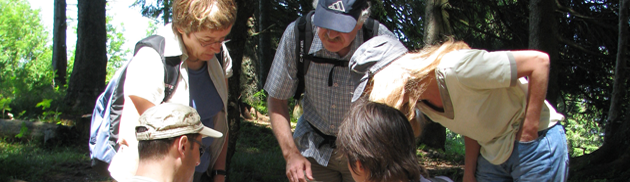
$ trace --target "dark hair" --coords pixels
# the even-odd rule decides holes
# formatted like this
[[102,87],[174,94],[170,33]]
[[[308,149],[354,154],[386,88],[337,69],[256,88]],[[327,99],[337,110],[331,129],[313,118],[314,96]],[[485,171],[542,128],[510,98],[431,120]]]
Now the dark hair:
[[364,169],[370,172],[370,176],[367,179],[371,181],[400,181],[419,180],[421,174],[427,174],[425,168],[419,165],[416,155],[416,149],[414,133],[410,124],[403,113],[392,107],[380,103],[365,101],[365,99],[360,99],[352,107],[340,127],[337,140],[337,145],[342,154],[347,157],[352,170],[356,172],[356,161],[360,161]]
[[[176,137],[168,138],[164,139],[150,140],[143,140],[139,141],[138,145],[139,159],[142,160],[159,160],[164,158],[168,153],[171,146],[177,138],[182,136],[178,136]],[[186,134],[189,140],[197,138],[199,136],[198,132],[193,134]],[[194,142],[190,142],[192,148],[194,146]]]

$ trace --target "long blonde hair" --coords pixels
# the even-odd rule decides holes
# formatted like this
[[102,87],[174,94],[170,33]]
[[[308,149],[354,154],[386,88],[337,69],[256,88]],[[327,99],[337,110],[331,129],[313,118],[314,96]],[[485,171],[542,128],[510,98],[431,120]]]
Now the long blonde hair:
[[[369,100],[376,102],[383,103],[400,110],[410,121],[416,118],[415,111],[416,103],[425,90],[432,79],[435,79],[435,69],[444,55],[450,52],[462,49],[471,49],[468,45],[461,41],[455,41],[450,38],[440,45],[426,47],[419,51],[414,53],[409,53],[401,57],[374,75],[369,84],[371,88],[366,88],[365,94],[369,96]],[[422,130],[418,124],[411,123],[417,136],[419,135]]]

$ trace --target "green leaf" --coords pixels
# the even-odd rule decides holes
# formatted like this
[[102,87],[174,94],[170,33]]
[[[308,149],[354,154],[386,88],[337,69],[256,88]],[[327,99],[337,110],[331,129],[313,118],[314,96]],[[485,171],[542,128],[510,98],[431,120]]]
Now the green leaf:
[[25,136],[26,135],[28,135],[28,131],[29,132],[27,127],[26,126],[25,122],[22,122],[21,128],[20,129],[20,133],[19,133],[14,137],[19,138],[21,138]]
[[43,99],[43,101],[42,101],[38,103],[37,103],[36,107],[42,107],[42,110],[44,110],[50,107],[51,105],[52,99]]

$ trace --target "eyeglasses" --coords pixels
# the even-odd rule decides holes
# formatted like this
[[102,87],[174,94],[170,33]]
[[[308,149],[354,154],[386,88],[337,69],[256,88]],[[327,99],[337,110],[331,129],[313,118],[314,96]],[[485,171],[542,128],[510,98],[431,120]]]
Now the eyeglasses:
[[206,148],[206,146],[201,143],[203,142],[198,141],[193,138],[190,138],[190,140],[198,144],[199,146],[199,152],[201,157],[205,152]]
[[199,43],[202,47],[206,47],[210,45],[220,44],[218,43],[222,44],[226,43],[230,41],[229,39],[227,40],[212,41],[208,41],[202,40],[193,33],[192,33],[195,37]]

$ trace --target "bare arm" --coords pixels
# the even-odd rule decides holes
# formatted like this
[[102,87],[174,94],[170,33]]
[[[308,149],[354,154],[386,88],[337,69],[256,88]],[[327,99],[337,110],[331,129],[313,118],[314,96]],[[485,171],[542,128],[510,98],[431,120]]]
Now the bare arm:
[[[225,135],[224,140],[225,140],[221,151],[212,169],[215,170],[226,170],[226,160],[228,144],[229,139],[229,135]],[[218,182],[224,182],[226,176],[222,175],[216,175],[213,181]]]
[[[122,145],[125,145],[130,146],[129,143],[137,144],[137,141],[135,141],[135,129],[135,124],[131,123],[128,121],[125,122],[121,121],[119,127],[119,134],[120,134],[117,142]],[[149,108],[153,107],[154,105],[153,103],[143,98],[136,96],[131,95],[133,96],[129,96],[129,97],[134,105],[137,112],[138,112],[138,116],[139,116],[143,113]],[[134,140],[128,140],[128,139],[133,136]],[[129,110],[132,111],[134,110]]]
[[548,83],[549,69],[550,62],[547,54],[542,52],[534,51],[512,51],[516,62],[517,70],[517,74],[519,78],[525,76],[529,77],[529,81],[525,119],[521,128],[516,138],[520,141],[530,141],[538,138],[538,131],[541,111],[545,100]]
[[146,110],[156,105],[153,104],[153,103],[143,98],[135,96],[129,96],[135,106],[137,111],[138,111],[138,115],[142,115]]
[[268,106],[272,129],[277,140],[281,148],[283,156],[287,163],[286,170],[286,174],[289,180],[293,182],[300,181],[305,181],[303,171],[305,171],[307,177],[311,180],[313,179],[309,161],[301,155],[294,142],[291,131],[289,120],[288,101],[274,98],[270,96],[268,98]]
[[477,141],[468,137],[464,136],[465,142],[465,161],[464,174],[463,181],[468,182],[476,182],[475,174],[477,165],[477,162],[478,156],[480,152],[480,146]]

